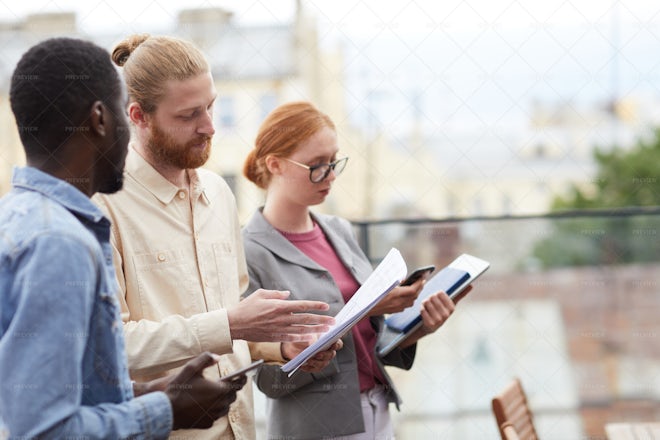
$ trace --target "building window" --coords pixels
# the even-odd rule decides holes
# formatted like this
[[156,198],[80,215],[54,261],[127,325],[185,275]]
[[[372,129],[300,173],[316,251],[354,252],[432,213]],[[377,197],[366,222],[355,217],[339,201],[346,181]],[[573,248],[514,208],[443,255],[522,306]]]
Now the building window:
[[223,178],[231,190],[233,194],[236,194],[237,184],[237,176],[234,174],[221,174]]
[[506,194],[502,196],[502,214],[505,215],[511,215],[513,210],[513,203],[511,198],[510,196]]
[[261,120],[265,119],[270,112],[276,108],[277,104],[277,97],[275,93],[269,92],[262,95],[260,99]]
[[535,158],[542,159],[542,158],[546,158],[548,155],[548,146],[542,143],[538,143],[535,147],[534,154]]
[[474,197],[472,204],[473,206],[473,210],[472,215],[476,216],[480,216],[483,215],[483,202],[481,198],[477,196],[478,197]]
[[231,128],[235,126],[235,105],[234,98],[230,96],[222,96],[217,99],[216,104],[217,123],[220,127],[227,128]]
[[457,201],[457,197],[453,194],[448,194],[447,199],[447,215],[451,217],[457,215],[458,205]]

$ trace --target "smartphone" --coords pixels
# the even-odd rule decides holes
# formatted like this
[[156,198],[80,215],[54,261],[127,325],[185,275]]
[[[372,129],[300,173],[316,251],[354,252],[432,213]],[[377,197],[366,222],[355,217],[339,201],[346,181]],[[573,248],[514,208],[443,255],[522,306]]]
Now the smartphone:
[[420,279],[425,278],[431,274],[435,269],[435,265],[429,265],[427,266],[419,267],[412,272],[400,285],[403,286],[408,286],[414,283]]
[[230,381],[235,378],[248,372],[258,367],[265,362],[262,358],[258,360],[253,362],[249,365],[239,369],[220,378],[219,381]]

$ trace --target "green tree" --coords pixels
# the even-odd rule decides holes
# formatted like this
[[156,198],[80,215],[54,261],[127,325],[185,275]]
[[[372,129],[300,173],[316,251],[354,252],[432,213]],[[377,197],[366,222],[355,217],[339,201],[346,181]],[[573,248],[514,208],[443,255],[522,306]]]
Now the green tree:
[[625,150],[615,148],[608,152],[596,151],[593,156],[598,168],[591,188],[573,186],[567,196],[555,198],[552,209],[556,211],[579,209],[607,209],[602,217],[569,218],[555,220],[555,231],[551,236],[536,243],[533,254],[545,267],[627,263],[632,262],[657,261],[660,256],[660,219],[656,216],[616,217],[617,208],[629,207],[660,206],[660,129],[656,129],[649,140],[641,139],[633,148]]
[[660,129],[656,129],[650,140],[640,140],[633,148],[628,150],[616,149],[606,152],[595,151],[594,156],[598,169],[594,182],[596,187],[591,191],[587,191],[574,186],[567,197],[557,197],[552,205],[554,210],[569,209],[611,208],[634,206],[656,206],[660,204]]

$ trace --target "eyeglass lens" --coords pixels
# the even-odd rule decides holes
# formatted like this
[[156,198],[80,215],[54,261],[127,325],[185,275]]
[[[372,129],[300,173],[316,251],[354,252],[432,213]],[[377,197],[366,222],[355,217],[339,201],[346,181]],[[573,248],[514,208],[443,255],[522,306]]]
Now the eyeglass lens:
[[310,170],[310,180],[315,183],[323,181],[329,174],[331,170],[334,170],[335,175],[339,175],[344,169],[348,158],[343,158],[329,164],[324,164],[314,168]]

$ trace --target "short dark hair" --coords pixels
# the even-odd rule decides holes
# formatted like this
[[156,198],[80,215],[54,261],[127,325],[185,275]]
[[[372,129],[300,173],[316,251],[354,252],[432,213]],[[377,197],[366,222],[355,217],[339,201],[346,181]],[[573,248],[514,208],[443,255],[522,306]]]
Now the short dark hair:
[[76,131],[80,130],[94,102],[101,101],[112,111],[123,111],[112,107],[120,88],[120,78],[107,51],[91,42],[69,38],[52,38],[39,43],[28,50],[20,59],[11,78],[10,95],[10,103],[27,157],[47,157],[55,155],[60,146],[66,142]]

